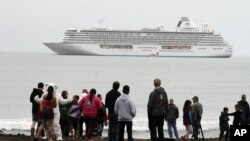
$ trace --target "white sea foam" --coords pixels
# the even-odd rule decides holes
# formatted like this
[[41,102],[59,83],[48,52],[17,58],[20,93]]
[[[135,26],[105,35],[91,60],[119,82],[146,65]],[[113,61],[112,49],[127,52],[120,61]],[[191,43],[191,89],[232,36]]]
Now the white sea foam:
[[23,119],[0,119],[0,127],[1,129],[10,130],[30,130],[31,123],[31,119],[25,118]]
[[[0,127],[1,129],[10,130],[30,130],[31,123],[31,119],[27,118],[23,118],[25,119],[0,119]],[[148,131],[148,121],[147,117],[136,117],[133,121],[133,130],[136,131]],[[217,121],[210,119],[204,119],[203,118],[202,123],[203,130],[209,130],[218,129],[218,121]],[[182,123],[182,119],[178,119],[177,122],[177,126],[179,130],[185,130],[185,129]],[[167,129],[167,127],[165,123],[164,128],[166,131]]]

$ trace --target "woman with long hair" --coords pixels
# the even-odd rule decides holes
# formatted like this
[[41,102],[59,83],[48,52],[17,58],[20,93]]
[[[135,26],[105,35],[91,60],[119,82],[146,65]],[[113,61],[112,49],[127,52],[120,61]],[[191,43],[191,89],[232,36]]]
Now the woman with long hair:
[[46,132],[48,140],[48,141],[52,141],[53,124],[54,119],[54,115],[53,108],[57,107],[56,98],[54,95],[54,88],[51,86],[49,86],[47,92],[48,93],[43,96],[43,99],[40,105],[40,110],[42,114],[42,123],[39,128],[38,130],[37,139],[40,140],[41,140],[41,133],[44,128],[46,124],[46,122],[48,126]]
[[87,132],[87,141],[92,141],[92,134],[93,128],[95,128],[97,124],[96,124],[98,109],[99,111],[102,107],[102,104],[100,100],[98,99],[96,95],[96,91],[95,89],[91,89],[89,94],[83,98],[80,102],[80,109],[82,109],[83,114],[85,117],[87,129],[86,128]]
[[191,110],[192,102],[190,100],[186,100],[184,104],[183,111],[183,123],[185,127],[186,131],[186,135],[182,136],[182,139],[185,140],[189,139],[189,135],[192,134],[193,131],[192,126]]

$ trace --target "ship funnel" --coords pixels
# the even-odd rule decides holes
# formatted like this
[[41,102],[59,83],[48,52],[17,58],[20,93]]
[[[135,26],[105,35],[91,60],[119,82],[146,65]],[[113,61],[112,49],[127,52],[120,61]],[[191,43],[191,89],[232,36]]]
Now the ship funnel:
[[187,17],[181,17],[181,18],[177,25],[177,28],[196,28],[196,25]]

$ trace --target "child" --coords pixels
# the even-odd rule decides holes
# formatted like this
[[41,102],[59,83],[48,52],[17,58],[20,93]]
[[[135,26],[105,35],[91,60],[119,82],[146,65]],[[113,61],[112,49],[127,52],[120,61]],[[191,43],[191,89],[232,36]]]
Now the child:
[[97,121],[99,129],[98,134],[99,138],[102,138],[102,134],[104,125],[107,126],[107,122],[108,116],[106,111],[106,107],[102,101],[102,96],[103,95],[99,94],[97,96],[102,103],[102,107],[101,110],[98,111],[98,116]]
[[241,122],[241,118],[242,112],[238,104],[237,105],[236,103],[235,108],[236,111],[232,113],[228,114],[228,116],[234,116],[233,125],[239,125]]
[[229,121],[228,113],[228,109],[226,106],[223,110],[223,112],[221,112],[221,114],[219,118],[220,124],[219,122],[220,128],[220,133],[219,140],[221,141],[224,134],[224,132],[226,132],[225,139],[225,141],[229,140],[228,139],[229,131],[229,125],[228,121]]
[[72,104],[69,110],[69,114],[71,123],[71,130],[72,140],[77,140],[79,136],[78,129],[78,125],[80,114],[78,100],[79,100],[79,96],[77,95],[76,94],[73,98]]

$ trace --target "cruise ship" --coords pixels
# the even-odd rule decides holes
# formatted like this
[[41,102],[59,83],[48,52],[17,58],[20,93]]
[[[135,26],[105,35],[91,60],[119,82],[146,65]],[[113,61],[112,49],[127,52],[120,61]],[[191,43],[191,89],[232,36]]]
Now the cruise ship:
[[86,55],[109,56],[148,56],[171,57],[231,57],[232,53],[232,46],[224,39],[222,35],[214,32],[214,30],[210,29],[207,24],[202,24],[199,28],[187,17],[182,17],[178,23],[176,28],[172,31],[167,31],[163,30],[163,26],[159,26],[154,29],[144,28],[141,30],[117,30],[106,28],[100,27],[77,29],[70,29],[65,32],[65,36],[61,42],[53,43],[44,43],[46,46],[56,53],[60,55]]

